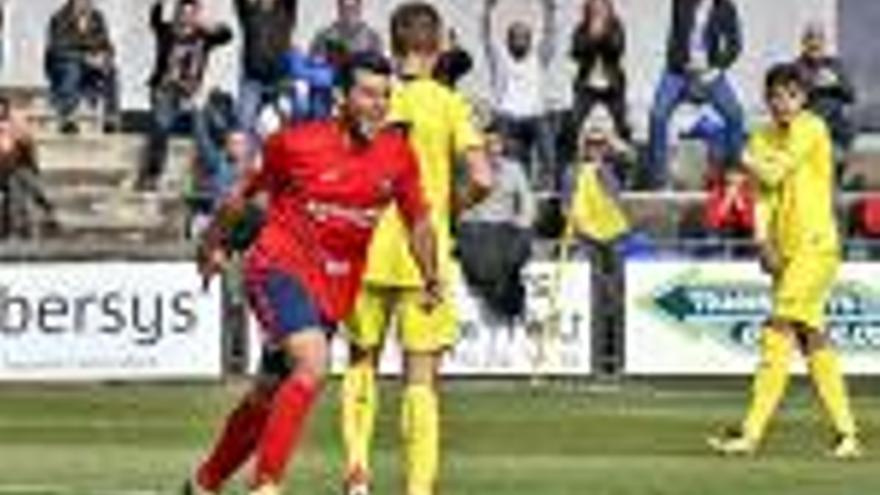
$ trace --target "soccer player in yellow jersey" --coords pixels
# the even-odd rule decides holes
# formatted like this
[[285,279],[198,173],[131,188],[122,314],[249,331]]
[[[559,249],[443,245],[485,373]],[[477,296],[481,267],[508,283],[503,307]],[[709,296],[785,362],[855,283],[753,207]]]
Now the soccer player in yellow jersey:
[[830,454],[838,458],[858,457],[861,451],[845,385],[838,359],[823,330],[825,306],[840,263],[839,241],[834,215],[832,153],[829,132],[820,118],[805,110],[806,86],[798,69],[794,65],[784,64],[770,69],[765,82],[766,99],[773,121],[754,131],[743,158],[744,164],[755,179],[759,192],[756,214],[756,235],[760,246],[762,267],[772,278],[773,310],[761,336],[761,362],[754,376],[751,403],[740,429],[709,439],[710,447],[723,454],[750,454],[756,451],[765,435],[768,424],[784,394],[789,378],[789,366],[796,348],[806,357],[814,386],[837,434]]
[[[342,382],[342,425],[346,454],[345,488],[349,495],[368,494],[371,475],[370,452],[377,405],[376,376],[377,358],[389,327],[394,324],[404,352],[404,385],[400,416],[405,459],[404,464],[406,495],[429,495],[434,494],[439,464],[440,434],[437,374],[443,352],[455,343],[458,329],[453,298],[448,296],[441,306],[428,313],[422,307],[419,292],[422,283],[407,247],[399,215],[391,209],[382,220],[373,239],[363,288],[354,312],[347,322],[351,350],[349,364]],[[443,27],[439,12],[428,3],[413,2],[400,5],[391,17],[391,47],[399,66],[400,80],[392,95],[391,117],[408,127],[411,141],[420,163],[422,183],[438,238],[440,277],[448,293],[454,277],[450,223],[456,212],[477,202],[488,193],[492,179],[490,166],[469,105],[463,96],[430,77],[441,52]],[[460,195],[453,192],[454,159],[458,155],[467,165],[468,186]]]

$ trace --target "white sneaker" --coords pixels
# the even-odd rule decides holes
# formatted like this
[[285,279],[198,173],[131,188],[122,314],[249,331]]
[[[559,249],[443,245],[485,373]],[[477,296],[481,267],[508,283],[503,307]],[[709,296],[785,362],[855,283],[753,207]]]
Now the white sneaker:
[[270,483],[267,483],[251,491],[249,495],[281,495],[281,491],[278,486]]
[[714,452],[727,456],[749,456],[755,454],[758,446],[758,442],[743,435],[739,432],[733,431],[728,431],[720,435],[707,438],[707,444]]
[[355,469],[345,478],[344,495],[371,495],[369,477],[363,469]]
[[829,454],[833,458],[841,460],[848,460],[862,458],[863,452],[859,439],[854,435],[839,435]]

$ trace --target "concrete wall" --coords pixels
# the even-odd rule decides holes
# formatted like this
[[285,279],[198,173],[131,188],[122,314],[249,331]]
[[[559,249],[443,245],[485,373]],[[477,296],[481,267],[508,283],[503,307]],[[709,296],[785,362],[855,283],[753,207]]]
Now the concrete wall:
[[[759,109],[761,74],[769,63],[790,57],[796,48],[801,29],[809,20],[824,19],[834,33],[837,20],[837,0],[739,0],[746,41],[745,52],[733,75],[749,110]],[[643,127],[643,115],[650,102],[654,85],[662,64],[671,0],[617,0],[618,8],[626,20],[629,42],[626,64],[631,80],[630,99],[633,105],[636,127]],[[125,107],[143,107],[146,95],[144,84],[152,64],[153,43],[147,27],[147,14],[153,0],[95,0],[110,17],[112,34],[119,48]],[[20,84],[41,84],[43,41],[47,19],[63,0],[7,0],[8,4],[7,60],[3,72],[3,81]],[[569,35],[578,17],[581,0],[556,0],[560,7],[558,33],[560,53],[554,66],[549,98],[557,105],[564,105],[570,98],[568,87],[574,69],[565,59]],[[449,25],[457,30],[463,42],[481,58],[477,44],[478,16],[483,4],[482,0],[434,0],[448,20]],[[297,42],[307,42],[318,28],[334,16],[335,0],[300,0],[300,24],[295,34]],[[213,61],[209,76],[211,81],[232,89],[237,77],[237,46],[224,48]],[[514,18],[537,19],[537,0],[501,0],[502,18],[499,22],[500,27]],[[367,7],[367,20],[385,33],[389,12],[402,0],[364,0]],[[231,0],[206,0],[212,17],[236,24],[231,12]],[[465,82],[468,89],[478,95],[485,95],[485,70],[479,70]]]

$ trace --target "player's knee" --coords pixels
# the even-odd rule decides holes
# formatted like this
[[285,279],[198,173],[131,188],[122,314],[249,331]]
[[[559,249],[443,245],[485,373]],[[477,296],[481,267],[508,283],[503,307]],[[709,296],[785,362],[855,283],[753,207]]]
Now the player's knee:
[[802,354],[808,356],[828,346],[828,338],[820,331],[803,325],[796,334],[798,345]]
[[436,387],[437,377],[439,373],[440,355],[436,353],[408,353],[405,357],[405,380],[407,385],[423,385],[432,387]]
[[375,347],[363,347],[356,345],[351,345],[349,352],[349,362],[352,367],[368,366],[376,368],[378,364],[379,353],[379,349]]

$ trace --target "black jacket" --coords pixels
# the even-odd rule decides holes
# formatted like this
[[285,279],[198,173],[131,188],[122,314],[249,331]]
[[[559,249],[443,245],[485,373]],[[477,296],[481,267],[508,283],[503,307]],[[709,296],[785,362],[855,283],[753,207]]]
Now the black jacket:
[[269,10],[259,6],[256,0],[235,0],[235,6],[243,36],[242,60],[244,77],[266,83],[274,83],[284,75],[281,65],[281,57],[290,47],[291,35],[296,23],[297,11],[297,0],[277,0]]
[[586,19],[578,25],[572,35],[570,57],[578,66],[578,71],[575,81],[575,88],[581,87],[588,79],[596,64],[601,61],[609,72],[611,92],[625,92],[626,79],[622,64],[626,42],[624,27],[618,18],[614,18],[611,22],[609,29],[601,38],[594,39],[589,36],[590,19]]
[[[201,29],[192,34],[185,36],[180,33],[177,26],[172,22],[167,22],[162,19],[162,2],[157,2],[153,7],[150,17],[152,28],[156,37],[156,58],[153,72],[149,80],[150,87],[154,89],[161,87],[173,87],[182,91],[185,95],[190,96],[198,90],[201,84],[210,53],[215,48],[232,40],[232,30],[227,26],[222,24],[212,29]],[[192,70],[184,74],[173,74],[176,69],[172,61],[176,49],[187,46],[193,49],[192,59],[188,61]]]
[[[742,46],[742,36],[740,22],[737,10],[732,0],[702,0],[713,2],[709,16],[707,37],[709,64],[712,68],[721,69],[726,69],[734,64],[741,52]],[[667,68],[673,72],[680,73],[686,72],[690,57],[689,40],[695,22],[696,8],[699,0],[674,0],[673,4],[672,23],[667,46]]]
[[99,53],[113,53],[113,46],[109,36],[105,20],[101,12],[94,8],[90,13],[85,30],[80,30],[77,24],[77,20],[73,10],[68,2],[53,15],[49,24],[46,54],[48,58],[59,57],[76,57]]

